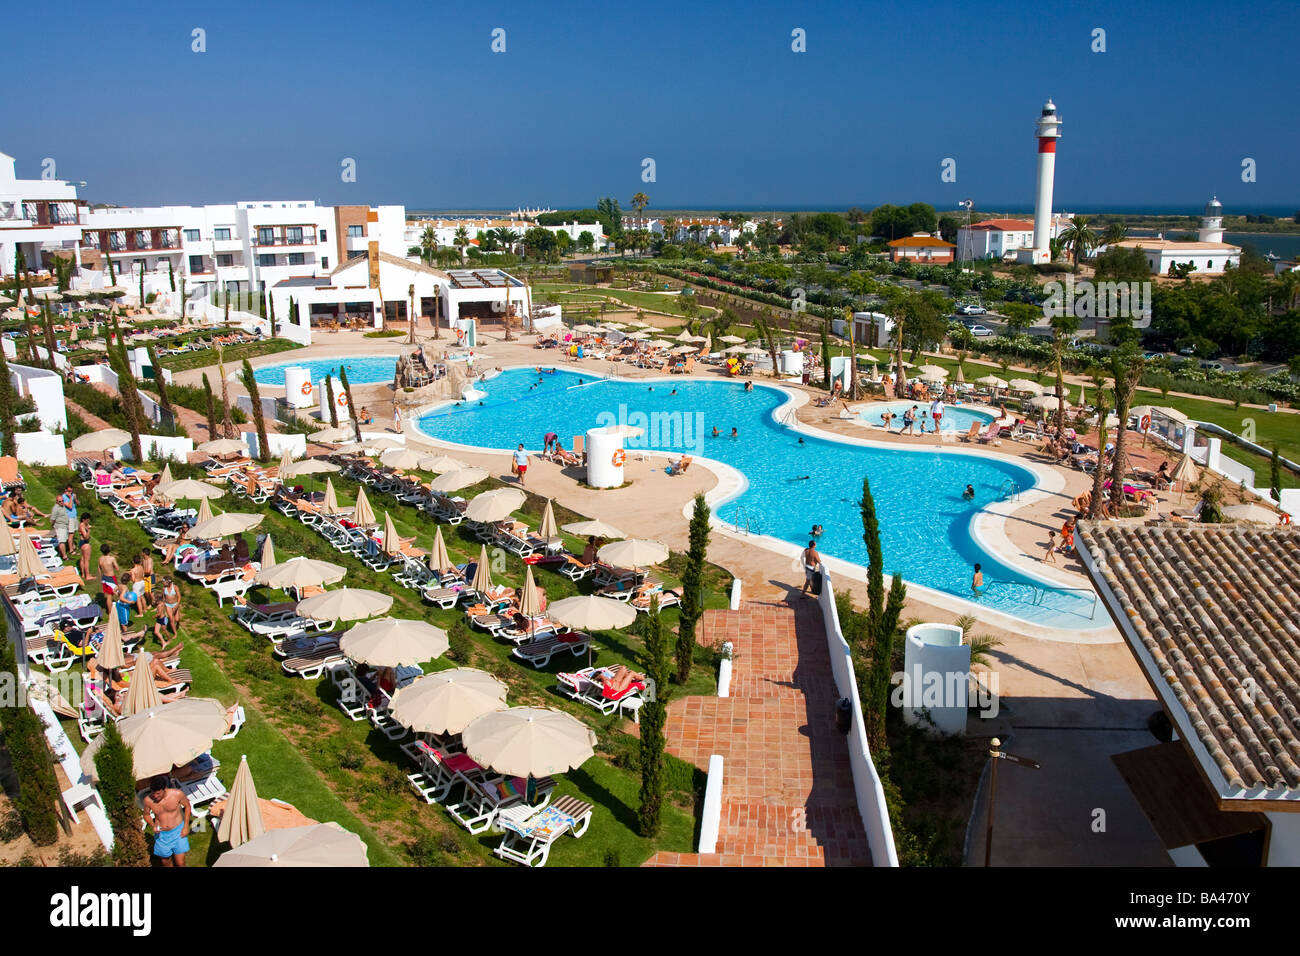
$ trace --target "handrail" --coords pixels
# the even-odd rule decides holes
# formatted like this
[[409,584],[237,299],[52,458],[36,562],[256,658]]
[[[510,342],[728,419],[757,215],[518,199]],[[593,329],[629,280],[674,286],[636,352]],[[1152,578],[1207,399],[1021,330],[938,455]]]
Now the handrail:
[[1015,581],[1004,579],[990,579],[985,582],[985,592],[991,584],[1000,584],[1007,585],[1013,588],[1026,588],[1031,590],[1034,595],[1032,602],[1032,606],[1042,606],[1048,592],[1075,593],[1084,593],[1091,597],[1092,605],[1092,614],[1095,615],[1097,604],[1097,592],[1091,588],[1056,585],[1050,585],[1027,581]]

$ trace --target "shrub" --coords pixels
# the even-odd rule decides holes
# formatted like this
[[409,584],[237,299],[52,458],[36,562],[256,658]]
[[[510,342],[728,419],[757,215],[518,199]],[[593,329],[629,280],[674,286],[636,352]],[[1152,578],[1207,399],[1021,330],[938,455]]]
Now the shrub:
[[[57,840],[59,829],[59,810],[60,792],[53,768],[54,758],[46,741],[40,717],[26,706],[0,707],[0,725],[19,788],[16,805],[24,826],[32,840],[37,846],[49,846]],[[17,682],[17,667],[12,644],[5,640],[0,647],[0,675]]]

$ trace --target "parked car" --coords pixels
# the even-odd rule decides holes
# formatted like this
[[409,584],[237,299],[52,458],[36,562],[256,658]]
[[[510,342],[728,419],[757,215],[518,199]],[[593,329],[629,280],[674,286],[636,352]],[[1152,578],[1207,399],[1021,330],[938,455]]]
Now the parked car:
[[1195,355],[1195,347],[1190,346],[1179,349],[1178,352],[1180,355],[1189,356]]
[[968,327],[971,334],[977,337],[990,337],[996,334],[993,330],[985,326],[976,324]]
[[958,307],[957,314],[966,316],[983,315],[987,313],[987,309],[980,305],[976,304],[964,304]]
[[1220,362],[1214,361],[1204,362],[1200,363],[1200,368],[1205,371],[1220,372],[1224,371],[1224,367]]

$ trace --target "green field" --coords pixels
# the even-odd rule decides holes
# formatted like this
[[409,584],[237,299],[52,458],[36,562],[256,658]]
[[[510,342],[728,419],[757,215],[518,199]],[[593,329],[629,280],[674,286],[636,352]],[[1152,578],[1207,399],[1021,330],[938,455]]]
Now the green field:
[[[281,352],[303,348],[303,346],[285,339],[275,338],[231,346],[223,349],[223,361],[228,366],[237,365],[245,359],[252,359]],[[162,366],[174,372],[179,372],[216,365],[219,359],[216,347],[209,349],[184,353],[177,355],[159,356],[159,361]]]

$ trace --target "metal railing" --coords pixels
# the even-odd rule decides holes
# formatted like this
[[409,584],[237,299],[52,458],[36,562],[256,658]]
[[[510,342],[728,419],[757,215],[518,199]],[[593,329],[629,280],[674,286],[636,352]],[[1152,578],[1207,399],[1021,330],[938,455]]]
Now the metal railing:
[[1020,487],[1017,481],[1010,478],[1006,478],[1000,487],[998,495],[998,500],[1007,500],[1018,501],[1020,497]]
[[752,514],[745,506],[738,506],[734,509],[731,523],[736,533],[751,534],[761,534],[761,529],[757,516]]
[[984,593],[988,593],[993,585],[999,585],[1014,591],[1028,592],[1028,596],[1020,602],[1039,607],[1044,605],[1050,593],[1085,595],[1091,600],[1089,619],[1095,617],[1098,597],[1094,589],[1088,588],[1046,585],[1027,581],[1014,581],[1003,579],[990,579],[985,582]]

